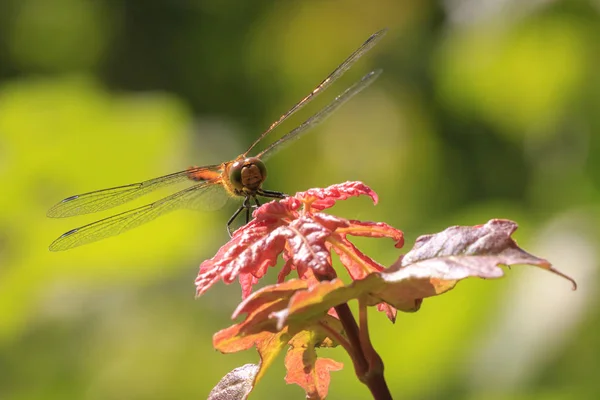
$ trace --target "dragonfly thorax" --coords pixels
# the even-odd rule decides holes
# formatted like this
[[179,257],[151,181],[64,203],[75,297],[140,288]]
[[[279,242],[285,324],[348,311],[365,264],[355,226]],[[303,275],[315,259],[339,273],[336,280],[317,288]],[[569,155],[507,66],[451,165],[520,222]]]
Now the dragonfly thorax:
[[267,174],[265,165],[258,157],[249,157],[234,162],[230,167],[229,176],[230,181],[236,193],[241,195],[254,194],[259,189],[266,178]]

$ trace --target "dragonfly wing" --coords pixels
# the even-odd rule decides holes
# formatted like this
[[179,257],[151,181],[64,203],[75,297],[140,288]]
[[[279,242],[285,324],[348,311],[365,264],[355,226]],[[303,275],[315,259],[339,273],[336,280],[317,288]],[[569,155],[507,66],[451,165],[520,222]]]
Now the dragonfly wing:
[[195,209],[203,202],[207,205],[206,209],[213,209],[220,204],[214,202],[224,198],[215,193],[219,191],[224,192],[222,186],[211,181],[201,183],[176,193],[150,204],[127,211],[92,223],[67,232],[54,241],[50,246],[50,251],[61,251],[86,244],[117,235],[151,221],[175,209],[193,206]]
[[180,204],[181,208],[204,211],[215,211],[221,209],[231,197],[226,191],[221,184],[211,184],[202,189],[201,195],[188,195]]
[[66,198],[52,207],[47,213],[48,217],[60,218],[97,212],[105,210],[128,202],[162,187],[189,180],[191,175],[197,176],[210,173],[214,175],[219,169],[218,165],[203,167],[196,167],[183,171],[137,183],[87,193]]
[[299,138],[302,134],[307,132],[323,121],[334,112],[348,100],[368,86],[381,74],[382,70],[377,70],[369,73],[334,99],[331,103],[326,106],[297,127],[286,134],[257,155],[258,158],[265,160],[286,145]]
[[372,35],[356,50],[332,72],[310,93],[293,106],[289,111],[284,114],[256,139],[243,155],[244,157],[269,133],[284,121],[311,101],[319,94],[326,90],[329,86],[346,72],[354,63],[379,42],[386,33],[388,29],[382,29]]

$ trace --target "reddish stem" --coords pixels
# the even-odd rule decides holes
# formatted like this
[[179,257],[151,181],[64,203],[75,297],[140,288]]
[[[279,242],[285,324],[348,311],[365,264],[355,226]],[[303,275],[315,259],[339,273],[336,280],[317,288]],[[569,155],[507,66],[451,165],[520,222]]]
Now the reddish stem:
[[[367,310],[367,306],[363,299],[359,299],[359,318],[360,328],[359,333],[362,349],[369,366],[367,380],[371,382],[371,385],[367,384],[371,390],[375,398],[392,399],[384,377],[384,365],[382,360],[378,353],[375,350],[370,339],[368,328]],[[380,397],[376,397],[375,393],[373,393],[373,389],[377,390]]]
[[[334,307],[345,331],[352,351],[350,355],[353,361],[356,375],[369,389],[375,400],[393,400],[386,382],[383,375],[383,364],[380,357],[371,345],[368,333],[368,327],[366,323],[366,305],[359,303],[359,307],[365,307],[365,310],[361,312],[360,316],[361,320],[361,330],[359,327],[347,303],[343,303]],[[326,272],[328,273],[315,274],[316,278],[320,281],[335,279],[337,275],[333,269]],[[366,332],[362,332],[364,328]]]
[[[356,374],[360,381],[364,383],[370,390],[375,400],[392,400],[392,397],[383,375],[383,364],[379,356],[372,347],[370,343],[366,344],[366,350],[360,340],[365,338],[361,333],[354,317],[347,303],[344,303],[334,307],[346,332],[350,343],[354,351],[351,355],[353,359]],[[368,360],[365,354],[365,349],[369,355]],[[366,341],[370,337],[366,334]],[[379,363],[372,361],[379,360]]]
[[363,377],[368,373],[368,364],[361,346],[358,326],[350,309],[347,303],[344,303],[334,307],[340,319],[353,351],[351,355],[353,360],[356,374],[361,381],[363,381]]

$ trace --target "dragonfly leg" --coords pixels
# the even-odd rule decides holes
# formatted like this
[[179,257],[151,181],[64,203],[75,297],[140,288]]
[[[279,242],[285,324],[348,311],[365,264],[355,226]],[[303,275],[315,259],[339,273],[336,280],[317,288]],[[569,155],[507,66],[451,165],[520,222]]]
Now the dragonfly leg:
[[251,199],[251,197],[246,197],[243,202],[242,207],[244,207],[246,210],[246,223],[247,225],[250,220],[250,211],[252,207],[251,203],[250,205]]
[[275,198],[282,199],[286,197],[290,197],[286,194],[281,192],[267,190],[263,189],[260,189],[256,192],[261,196],[271,198]]
[[231,225],[240,213],[244,210],[245,210],[246,220],[246,225],[250,220],[250,209],[254,207],[250,204],[251,200],[250,196],[244,198],[244,200],[242,204],[231,217],[228,221],[227,224],[227,230],[230,237],[232,237],[231,226]]
[[235,212],[230,218],[227,223],[227,231],[230,237],[232,237],[231,226],[231,225],[237,217],[241,212],[243,210],[247,207],[245,207],[246,203],[246,200],[244,200],[244,202]]

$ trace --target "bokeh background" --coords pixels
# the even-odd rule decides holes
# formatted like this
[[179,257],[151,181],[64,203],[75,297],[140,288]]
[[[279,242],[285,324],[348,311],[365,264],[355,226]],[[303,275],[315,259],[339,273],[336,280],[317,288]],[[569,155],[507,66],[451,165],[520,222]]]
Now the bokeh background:
[[[193,283],[199,264],[228,240],[224,225],[235,204],[213,213],[177,212],[115,238],[61,253],[50,253],[46,246],[65,230],[96,220],[95,215],[58,220],[46,219],[46,210],[68,195],[135,182],[198,165],[216,163],[239,155],[263,129],[312,88],[373,32],[388,26],[389,34],[334,86],[268,138],[272,141],[320,108],[367,71],[382,67],[383,75],[318,128],[268,160],[269,176],[265,187],[290,193],[349,180],[362,180],[379,193],[380,203],[375,207],[366,199],[350,199],[333,211],[349,218],[386,222],[406,231],[407,252],[418,235],[440,231],[450,225],[483,223],[492,218],[511,218],[521,225],[516,237],[521,245],[577,279],[581,287],[574,293],[567,281],[534,268],[514,267],[502,280],[464,282],[443,297],[427,300],[419,313],[400,316],[394,326],[378,313],[371,314],[373,340],[384,360],[390,389],[398,399],[600,399],[600,329],[598,259],[600,234],[600,2],[539,0],[354,1],[48,0],[2,0],[0,12],[0,399],[202,399],[229,370],[258,359],[254,351],[225,356],[211,349],[212,333],[231,325],[230,315],[240,299],[239,286],[220,284],[196,301]],[[320,352],[345,363],[345,370],[332,373],[330,399],[369,398],[369,391],[355,379],[350,361],[340,348]],[[282,358],[257,386],[254,398],[304,398],[300,387],[285,384]],[[380,262],[390,265],[401,253],[388,240],[359,240],[360,248]]]

